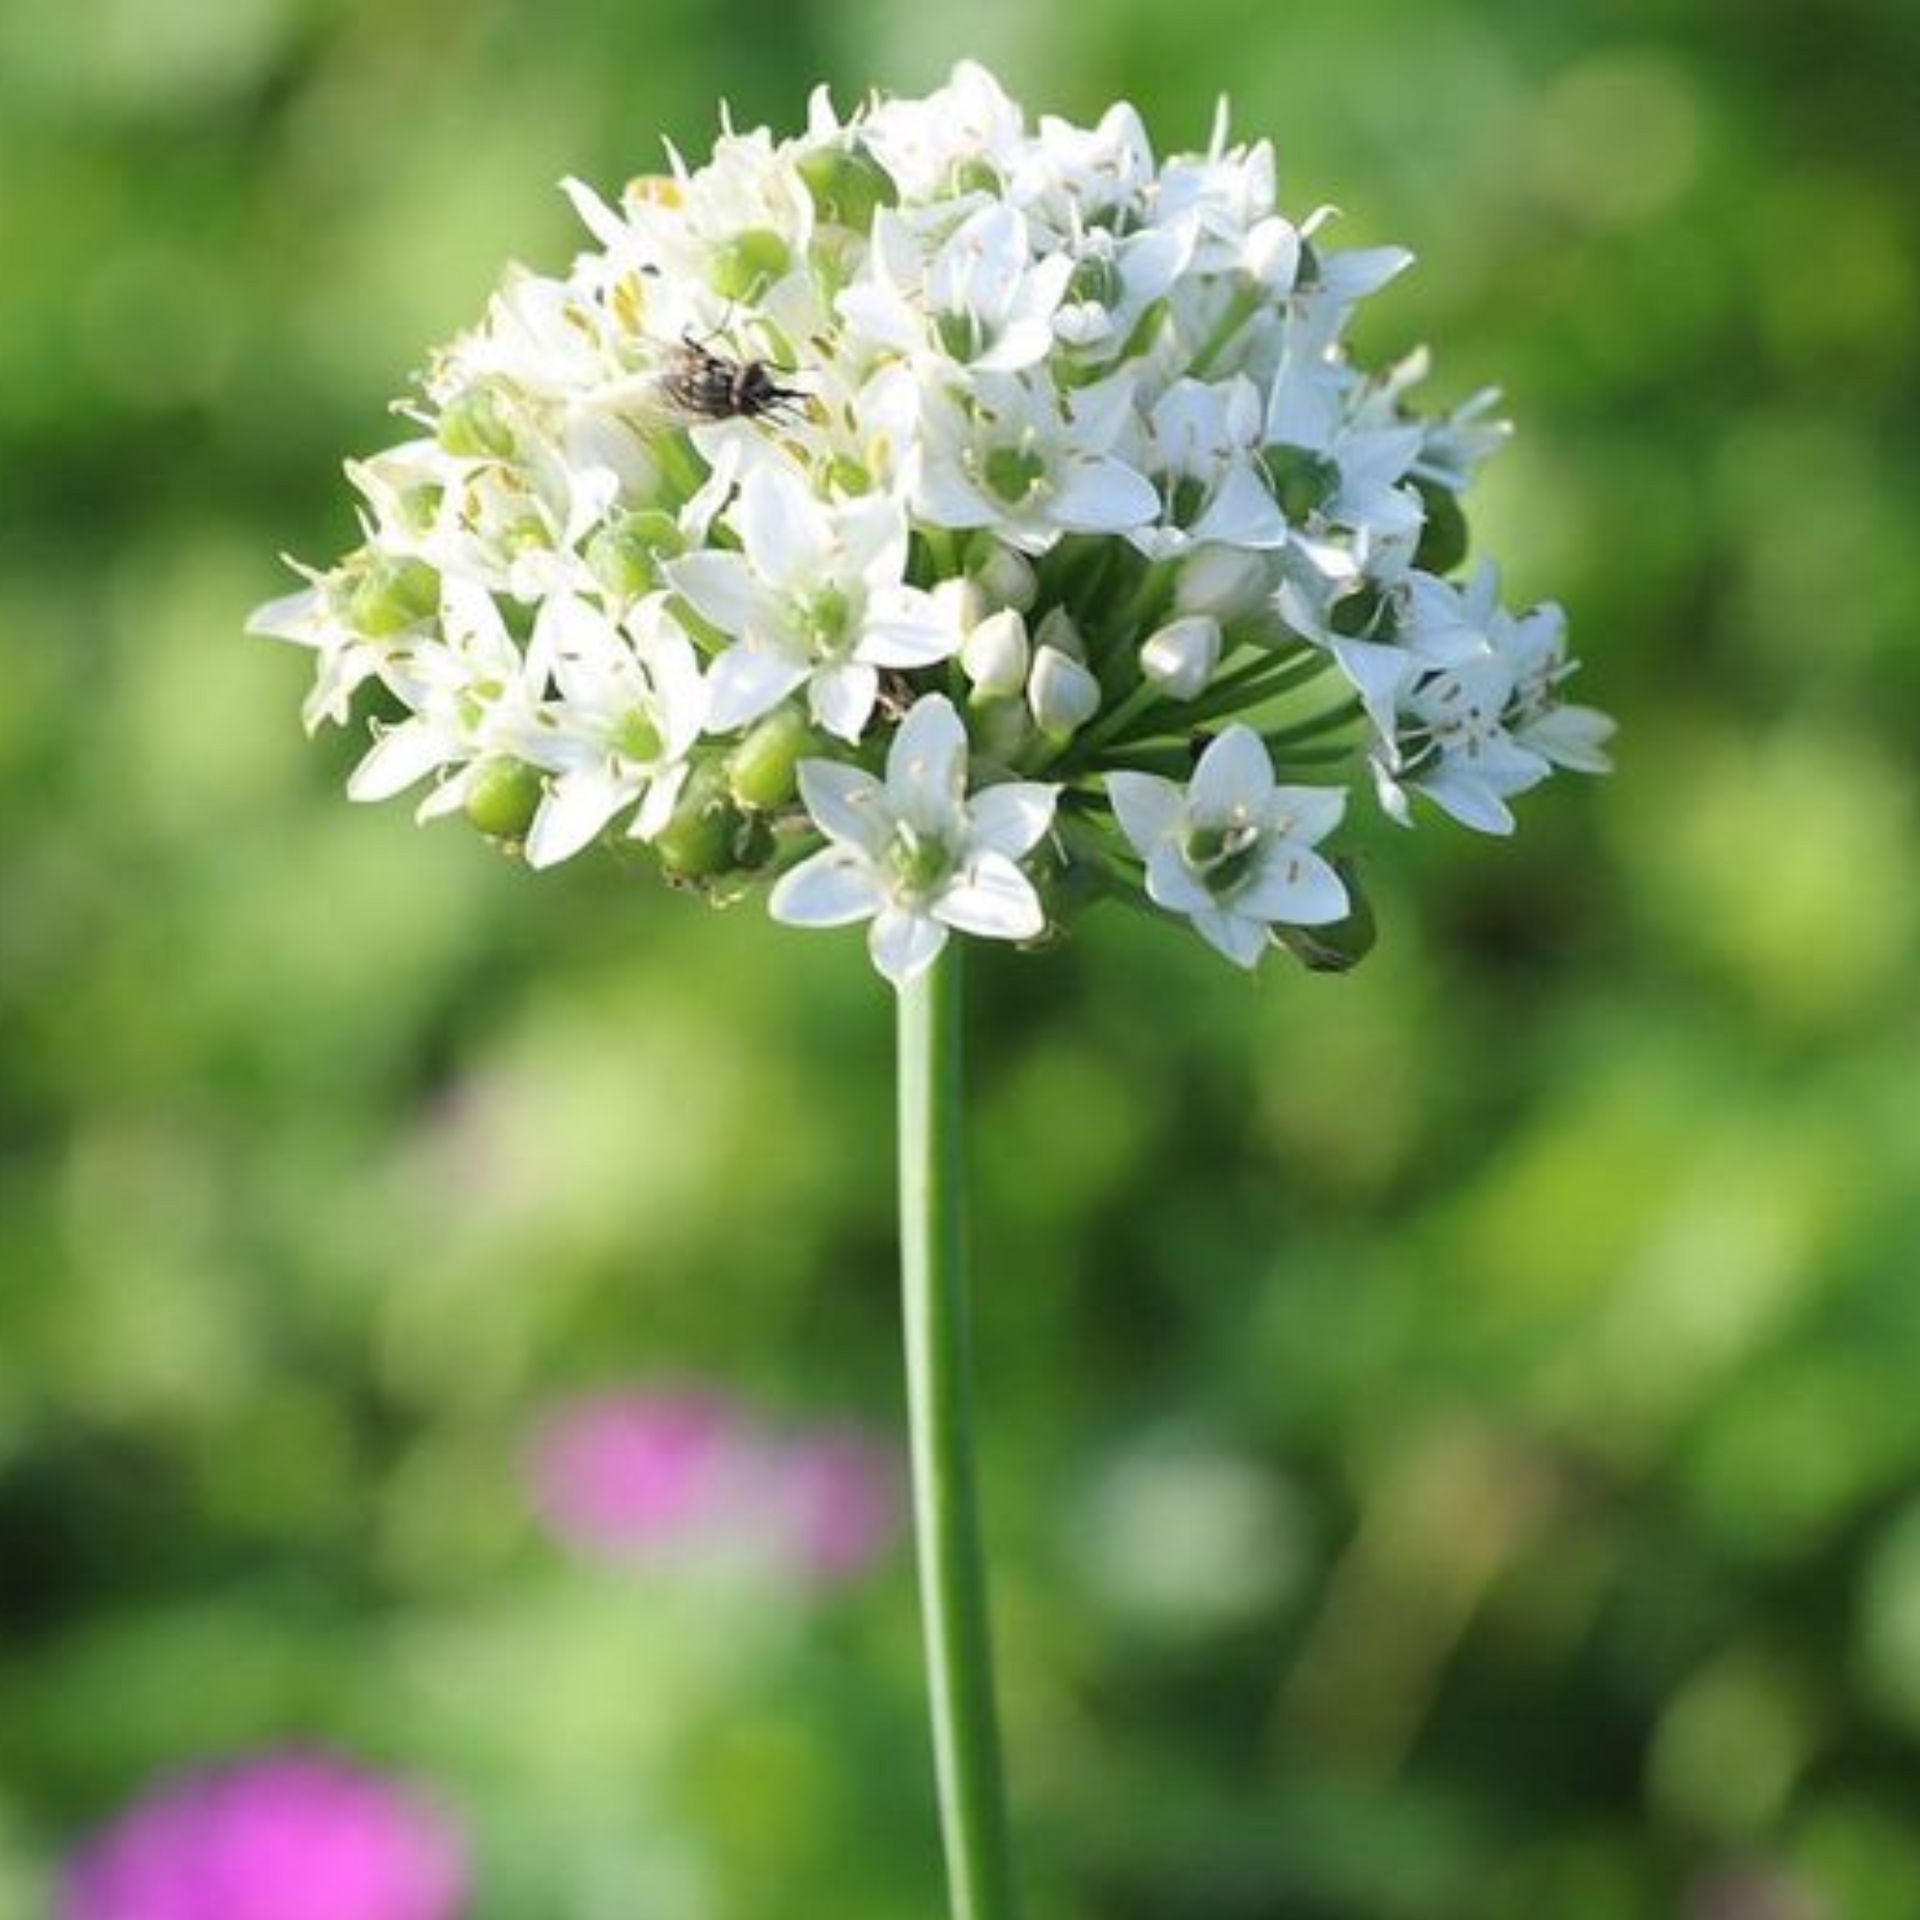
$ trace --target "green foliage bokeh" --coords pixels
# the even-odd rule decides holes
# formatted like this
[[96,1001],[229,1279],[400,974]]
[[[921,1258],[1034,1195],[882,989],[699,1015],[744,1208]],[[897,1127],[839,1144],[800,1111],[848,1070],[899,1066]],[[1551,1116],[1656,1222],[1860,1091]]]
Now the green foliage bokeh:
[[[926,86],[960,53],[988,58],[1029,105],[1087,115],[1128,94],[1164,145],[1201,144],[1223,87],[1240,130],[1277,139],[1289,207],[1339,202],[1353,239],[1406,241],[1421,261],[1366,319],[1372,355],[1433,341],[1443,396],[1501,383],[1522,431],[1476,497],[1517,594],[1566,600],[1590,698],[1623,720],[1619,774],[1535,797],[1511,846],[1447,826],[1374,836],[1383,949],[1353,978],[1235,977],[1182,929],[1096,922],[1050,958],[982,957],[974,1055],[982,1426],[1016,1792],[1038,1920],[1910,1919],[1920,1908],[1920,879],[1913,742],[1920,737],[1920,13],[1909,1],[1089,0],[1064,8],[586,0],[0,0],[0,1920],[45,1913],[60,1853],[158,1772],[291,1739],[321,1740],[438,1783],[476,1838],[479,1920],[892,1920],[938,1907],[909,1563],[806,1608],[582,1573],[534,1537],[515,1467],[528,1421],[555,1396],[604,1381],[708,1378],[792,1418],[853,1415],[897,1431],[888,1002],[851,943],[705,911],[593,858],[530,877],[467,833],[341,800],[350,743],[299,737],[300,657],[238,634],[284,547],[324,557],[351,534],[338,459],[391,433],[384,402],[516,256],[555,266],[575,243],[559,175],[613,184],[734,115],[795,125],[810,84]],[[1734,1866],[1803,1905],[1712,1904]]]

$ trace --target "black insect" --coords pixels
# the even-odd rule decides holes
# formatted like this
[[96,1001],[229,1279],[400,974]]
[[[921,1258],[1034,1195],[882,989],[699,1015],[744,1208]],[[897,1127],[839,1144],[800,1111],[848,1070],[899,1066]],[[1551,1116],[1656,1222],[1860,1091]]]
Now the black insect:
[[659,381],[662,396],[674,409],[692,420],[715,421],[736,418],[764,418],[797,406],[806,397],[800,389],[781,385],[777,369],[761,359],[738,360],[716,352],[689,333],[666,355]]

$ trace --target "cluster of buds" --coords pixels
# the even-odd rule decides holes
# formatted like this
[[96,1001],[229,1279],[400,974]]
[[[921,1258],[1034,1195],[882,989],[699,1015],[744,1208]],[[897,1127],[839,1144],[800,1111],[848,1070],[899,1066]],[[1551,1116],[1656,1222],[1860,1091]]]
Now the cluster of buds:
[[1422,356],[1366,374],[1345,346],[1353,311],[1409,264],[1400,248],[1334,249],[1324,208],[1296,224],[1276,210],[1272,148],[1230,144],[1223,122],[1206,152],[1157,160],[1136,111],[1120,103],[1091,128],[1025,116],[985,70],[967,64],[927,99],[875,99],[844,120],[818,95],[799,138],[726,131],[706,166],[633,181],[614,204],[568,183],[592,242],[562,278],[512,275],[477,327],[437,354],[404,412],[418,432],[347,470],[361,498],[362,546],[255,616],[254,629],[315,650],[308,724],[361,722],[375,737],[348,790],[371,801],[426,784],[420,816],[458,815],[542,868],[613,835],[643,844],[670,880],[725,900],[764,887],[776,918],[807,927],[866,922],[875,965],[898,984],[927,966],[953,932],[1030,943],[1100,894],[1145,896],[1245,967],[1280,946],[1316,965],[1347,963],[1367,937],[1350,865],[1328,851],[1356,785],[1404,823],[1416,794],[1476,830],[1511,831],[1510,799],[1559,768],[1601,771],[1609,722],[1561,697],[1572,668],[1557,607],[1508,612],[1490,562],[1469,571],[1462,494],[1505,433],[1487,393],[1437,416],[1412,406]]

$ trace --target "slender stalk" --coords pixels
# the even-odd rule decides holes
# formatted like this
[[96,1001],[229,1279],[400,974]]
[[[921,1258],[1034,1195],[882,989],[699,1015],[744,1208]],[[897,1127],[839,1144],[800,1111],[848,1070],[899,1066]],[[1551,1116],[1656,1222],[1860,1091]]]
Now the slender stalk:
[[964,1229],[961,957],[957,940],[933,967],[901,991],[898,1032],[899,1162],[904,1319],[916,1526],[935,1765],[953,1920],[1015,1920],[1017,1909],[1008,1837],[995,1702],[985,1565],[980,1544],[971,1433],[969,1330]]

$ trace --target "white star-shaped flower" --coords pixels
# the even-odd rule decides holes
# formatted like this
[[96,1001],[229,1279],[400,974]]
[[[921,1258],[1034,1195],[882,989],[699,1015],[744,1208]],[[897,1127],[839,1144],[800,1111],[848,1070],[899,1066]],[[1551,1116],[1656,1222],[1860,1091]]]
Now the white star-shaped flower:
[[859,739],[875,707],[881,668],[921,668],[951,657],[964,637],[947,608],[934,597],[903,582],[909,544],[906,516],[898,502],[877,493],[830,505],[787,467],[767,464],[748,472],[728,520],[742,543],[741,552],[713,549],[689,555],[668,568],[673,584],[701,616],[738,641],[712,665],[709,729],[718,733],[749,724],[806,684],[813,717],[827,731],[850,742]]
[[951,930],[1004,940],[1032,939],[1044,929],[1045,914],[1037,893],[1018,863],[1036,846],[1052,822],[1057,789],[1040,783],[1005,783],[967,792],[968,738],[957,712],[943,696],[927,695],[914,705],[891,742],[884,781],[838,761],[806,760],[800,767],[801,797],[830,844],[782,877],[768,902],[774,918],[801,927],[832,927],[870,920],[869,949],[875,966],[898,987],[925,971],[942,950]]
[[1336,790],[1277,784],[1266,748],[1252,728],[1235,724],[1220,734],[1203,753],[1188,787],[1155,775],[1118,770],[1108,776],[1107,791],[1122,830],[1145,860],[1147,893],[1157,904],[1188,916],[1200,935],[1239,967],[1252,969],[1272,944],[1274,924],[1306,927],[1338,923],[1351,911],[1347,890],[1332,866],[1312,849],[1339,824],[1346,797]]

